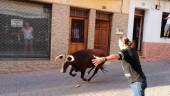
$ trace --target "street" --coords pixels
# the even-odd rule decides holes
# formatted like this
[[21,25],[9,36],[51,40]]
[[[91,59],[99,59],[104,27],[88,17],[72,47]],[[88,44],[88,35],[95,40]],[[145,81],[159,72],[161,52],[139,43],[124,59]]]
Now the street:
[[[105,65],[105,69],[109,72],[102,73],[100,70],[97,74],[88,84],[88,82],[84,82],[80,79],[80,75],[79,73],[76,77],[72,77],[67,73],[60,73],[59,70],[55,70],[39,71],[8,74],[0,74],[0,96],[132,96],[132,93],[129,87],[126,79],[123,75],[121,67],[121,62],[117,61],[118,62],[110,62]],[[159,61],[155,60],[142,60],[142,65],[145,75],[146,73],[148,83],[148,87],[146,90],[146,96],[170,96],[170,60],[163,60]]]

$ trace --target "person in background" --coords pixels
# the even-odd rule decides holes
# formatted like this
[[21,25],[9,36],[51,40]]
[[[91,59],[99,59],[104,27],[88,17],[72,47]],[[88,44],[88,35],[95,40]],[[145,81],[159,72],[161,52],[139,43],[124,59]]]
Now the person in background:
[[24,52],[26,52],[31,51],[32,53],[33,49],[33,27],[27,22],[25,22],[22,29],[21,29],[23,33],[24,37]]
[[169,37],[170,33],[170,13],[165,19],[167,20],[164,30],[164,37]]
[[119,51],[117,54],[113,54],[105,57],[100,57],[94,56],[94,59],[92,61],[93,64],[97,65],[102,63],[103,62],[113,60],[122,60],[122,68],[125,76],[128,80],[130,87],[132,90],[134,94],[134,96],[145,96],[145,89],[147,86],[146,77],[142,70],[142,68],[140,62],[139,57],[135,49],[131,47],[131,41],[126,37],[120,37],[119,42],[120,53]]

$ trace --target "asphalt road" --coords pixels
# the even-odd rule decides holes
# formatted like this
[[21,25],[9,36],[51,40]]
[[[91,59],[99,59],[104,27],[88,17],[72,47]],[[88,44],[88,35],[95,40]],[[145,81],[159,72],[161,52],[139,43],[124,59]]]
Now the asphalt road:
[[[132,96],[132,93],[129,87],[126,79],[123,75],[120,62],[109,62],[109,63],[105,65],[105,69],[109,72],[102,73],[100,70],[98,73],[92,80],[91,82],[83,82],[80,78],[80,74],[79,74],[75,77],[70,77],[68,73],[64,74],[59,72],[59,70],[38,71],[21,73],[5,74],[0,74],[0,96]],[[166,60],[152,61],[142,60],[142,65],[145,75],[146,73],[148,83],[148,87],[146,90],[146,96],[170,96],[170,60]]]

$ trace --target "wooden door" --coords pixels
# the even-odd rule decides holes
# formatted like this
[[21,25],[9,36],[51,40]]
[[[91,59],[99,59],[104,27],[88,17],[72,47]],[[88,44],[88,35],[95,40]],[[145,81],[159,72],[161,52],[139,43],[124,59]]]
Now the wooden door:
[[87,45],[87,20],[84,18],[82,18],[70,17],[70,31],[69,46],[69,50],[68,48],[69,53],[73,53],[74,52],[82,49],[86,49]]
[[110,27],[110,21],[102,20],[96,20],[95,33],[94,48],[97,49],[101,49],[104,50],[108,55],[109,47],[109,41]]

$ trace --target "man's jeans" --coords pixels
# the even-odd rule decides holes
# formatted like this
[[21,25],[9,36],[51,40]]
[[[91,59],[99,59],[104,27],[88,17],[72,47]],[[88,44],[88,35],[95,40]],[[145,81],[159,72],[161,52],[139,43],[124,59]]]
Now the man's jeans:
[[145,96],[145,92],[144,92],[147,85],[144,81],[144,83],[140,82],[135,82],[130,84],[130,88],[132,89],[134,95],[132,96]]

